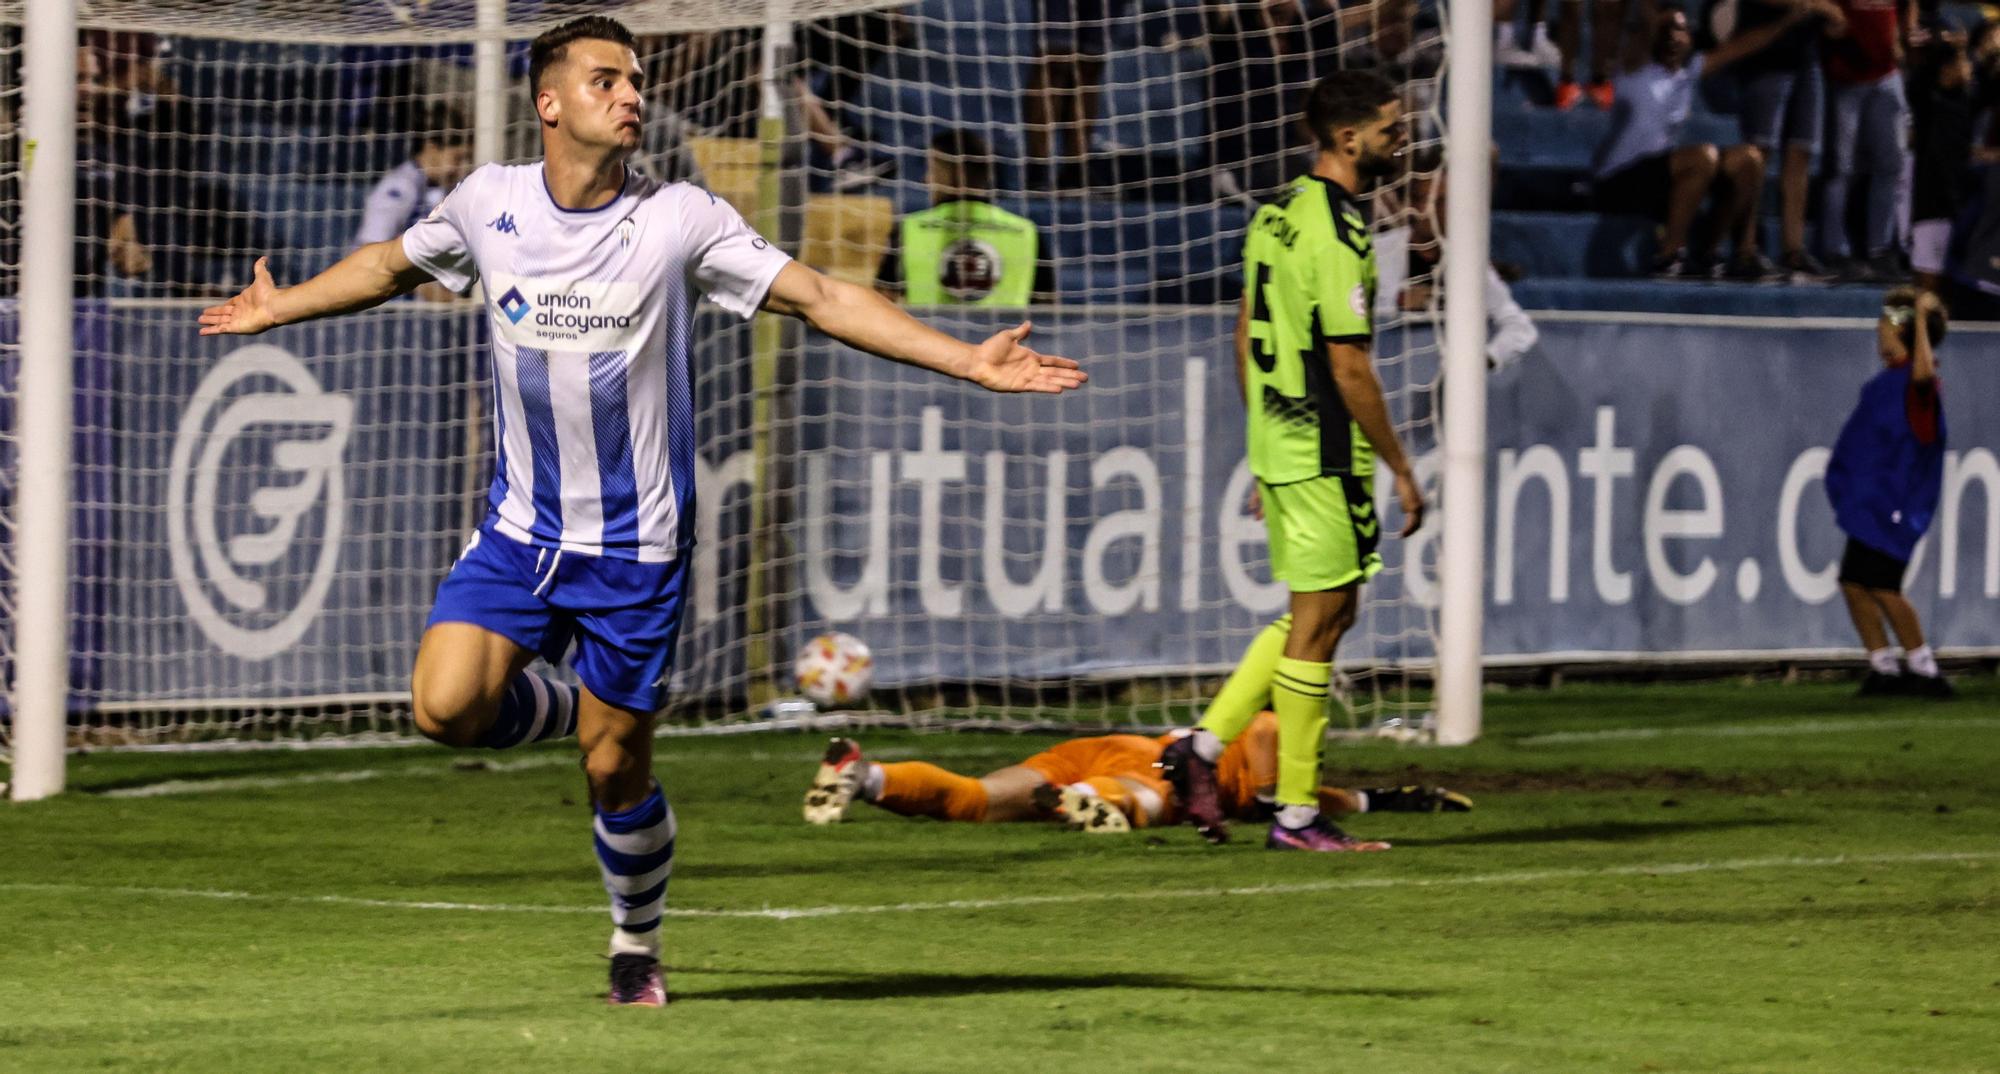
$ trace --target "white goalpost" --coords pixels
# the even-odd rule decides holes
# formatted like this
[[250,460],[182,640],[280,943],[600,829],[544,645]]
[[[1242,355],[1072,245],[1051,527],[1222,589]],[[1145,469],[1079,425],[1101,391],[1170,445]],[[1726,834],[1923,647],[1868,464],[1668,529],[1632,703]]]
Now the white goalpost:
[[1445,311],[1445,427],[1440,438],[1445,456],[1442,566],[1443,593],[1438,636],[1436,741],[1442,745],[1465,745],[1478,737],[1481,729],[1482,645],[1485,581],[1486,342],[1488,331],[1484,281],[1488,270],[1491,190],[1491,90],[1492,0],[1453,0],[1448,112],[1452,120],[1446,135],[1447,199],[1446,291],[1451,300]]
[[[1045,21],[1042,0],[585,2],[250,0],[220,8],[193,0],[2,0],[0,103],[0,540],[0,660],[9,684],[0,730],[17,800],[60,792],[65,749],[406,739],[405,678],[433,591],[485,506],[492,401],[484,363],[485,301],[414,296],[356,316],[237,340],[197,338],[194,313],[241,286],[253,257],[269,253],[281,286],[323,269],[354,246],[371,187],[433,146],[461,147],[469,163],[534,160],[539,148],[524,81],[526,41],[567,17],[607,13],[633,28],[649,83],[640,170],[704,185],[804,263],[853,282],[900,288],[902,223],[944,197],[941,166],[1035,232],[1037,269],[1028,308],[991,304],[993,248],[953,249],[947,297],[919,314],[964,337],[1032,318],[1040,347],[1084,361],[1093,384],[1058,401],[984,397],[865,358],[768,315],[749,325],[704,311],[696,361],[699,533],[666,733],[768,729],[798,647],[824,629],[857,634],[877,653],[877,690],[857,720],[951,729],[1155,727],[1189,722],[1284,596],[1267,578],[1261,526],[1249,513],[1231,347],[1242,236],[1258,197],[1311,161],[1291,120],[1313,75],[1339,65],[1381,68],[1403,87],[1414,133],[1408,168],[1374,195],[1378,229],[1422,235],[1398,271],[1429,299],[1378,307],[1378,368],[1438,518],[1414,541],[1384,540],[1388,564],[1340,655],[1351,728],[1387,723],[1450,745],[1480,730],[1491,0],[1379,0],[1361,7],[1302,0],[1295,24],[1259,5],[1131,0],[1094,25]],[[1447,220],[1413,194],[1448,184]]]
[[40,5],[24,37],[25,103],[22,127],[22,251],[35,257],[36,269],[20,277],[13,483],[17,493],[10,551],[17,584],[10,612],[13,656],[13,767],[9,791],[16,800],[40,799],[63,790],[68,681],[69,478],[73,378],[71,345],[72,203],[74,199],[75,113],[71,100],[76,79],[75,18],[70,2]]

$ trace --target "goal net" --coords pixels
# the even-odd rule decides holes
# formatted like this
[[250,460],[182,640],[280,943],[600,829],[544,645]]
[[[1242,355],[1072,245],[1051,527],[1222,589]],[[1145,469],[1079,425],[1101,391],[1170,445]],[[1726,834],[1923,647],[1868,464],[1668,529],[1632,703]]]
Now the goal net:
[[[79,4],[72,558],[68,623],[28,623],[0,605],[9,684],[17,632],[67,630],[72,741],[96,745],[407,735],[406,677],[434,590],[486,508],[493,399],[483,302],[422,293],[358,315],[242,338],[198,338],[195,313],[244,284],[257,254],[288,284],[417,219],[477,157],[530,161],[540,152],[525,79],[528,40],[576,13],[613,14],[637,31],[648,84],[641,170],[707,186],[807,265],[898,294],[928,320],[969,339],[1032,318],[1034,346],[1083,361],[1093,382],[1065,398],[992,396],[866,357],[772,317],[745,324],[705,306],[697,347],[699,539],[666,727],[701,730],[770,726],[798,647],[823,630],[847,631],[873,648],[877,679],[864,716],[956,727],[1149,726],[1188,722],[1286,594],[1270,582],[1243,457],[1243,420],[1231,354],[1242,237],[1257,200],[1311,165],[1293,116],[1316,73],[1369,66],[1401,84],[1414,135],[1403,169],[1372,196],[1387,291],[1377,308],[1377,360],[1394,420],[1434,483],[1440,280],[1431,182],[1442,134],[1440,11],[1418,0],[1365,4],[1090,0],[579,3],[475,0],[91,0]],[[1340,655],[1356,720],[1422,712],[1433,653],[1436,543],[1384,541],[1387,563]],[[35,257],[21,248],[21,38],[38,4],[0,0],[0,591],[12,602],[17,468],[18,282]],[[951,213],[941,246],[921,224]]]

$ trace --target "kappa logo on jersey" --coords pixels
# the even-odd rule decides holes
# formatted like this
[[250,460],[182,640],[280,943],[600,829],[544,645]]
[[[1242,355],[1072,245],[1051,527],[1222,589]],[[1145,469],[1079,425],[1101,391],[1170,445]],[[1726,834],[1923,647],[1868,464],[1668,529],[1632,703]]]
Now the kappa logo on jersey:
[[513,235],[519,235],[512,213],[502,212],[488,223],[488,227],[502,234]]
[[533,308],[517,288],[510,287],[508,291],[500,298],[497,304],[499,308],[512,324],[518,324]]

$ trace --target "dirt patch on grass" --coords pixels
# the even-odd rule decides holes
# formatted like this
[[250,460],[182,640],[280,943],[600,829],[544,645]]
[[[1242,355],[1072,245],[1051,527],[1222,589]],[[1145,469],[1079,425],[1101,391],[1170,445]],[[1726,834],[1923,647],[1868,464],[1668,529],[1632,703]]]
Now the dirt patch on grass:
[[1466,793],[1514,793],[1652,791],[1705,792],[1745,796],[1779,794],[1789,791],[1893,789],[1893,784],[1838,779],[1811,773],[1711,773],[1689,768],[1581,769],[1550,769],[1523,771],[1437,768],[1416,764],[1395,768],[1330,768],[1329,775],[1341,785],[1362,787],[1411,784],[1438,785]]

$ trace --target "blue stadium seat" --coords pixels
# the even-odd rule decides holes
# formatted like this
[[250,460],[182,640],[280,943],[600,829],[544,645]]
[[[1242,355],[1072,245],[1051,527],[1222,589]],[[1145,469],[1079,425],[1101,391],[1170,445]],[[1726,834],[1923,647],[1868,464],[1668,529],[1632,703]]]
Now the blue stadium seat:
[[1554,212],[1501,211],[1493,213],[1491,229],[1492,257],[1521,266],[1530,276],[1538,278],[1595,277],[1629,277],[1643,273],[1654,247],[1654,222],[1647,218]]
[[1575,310],[1776,317],[1791,318],[1811,316],[1871,317],[1879,310],[1881,288],[1868,286],[1770,285],[1618,279],[1553,278],[1523,280],[1513,285],[1514,298],[1528,310]]

